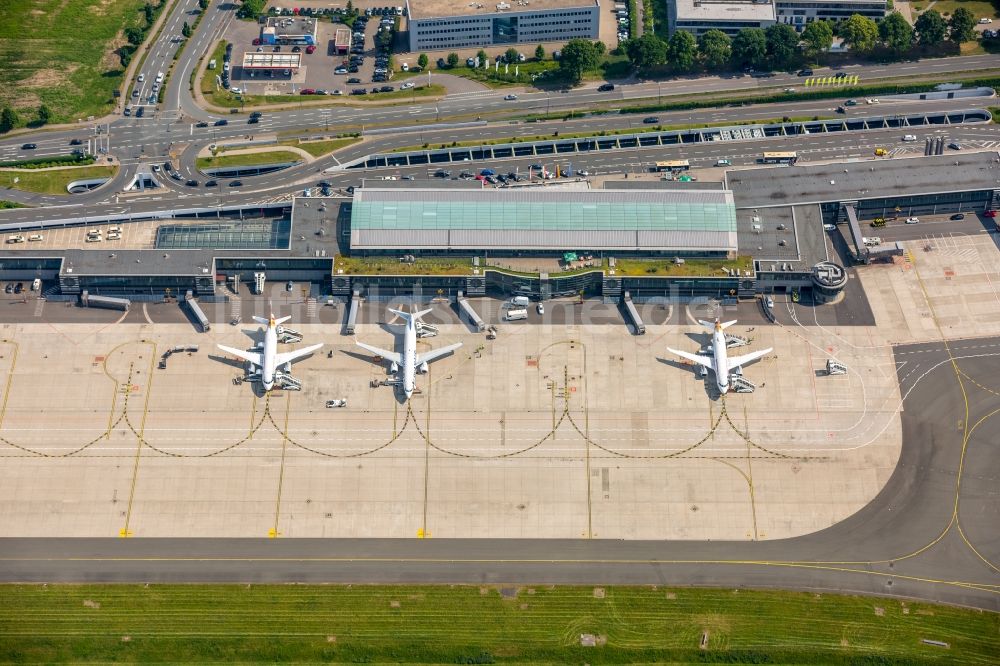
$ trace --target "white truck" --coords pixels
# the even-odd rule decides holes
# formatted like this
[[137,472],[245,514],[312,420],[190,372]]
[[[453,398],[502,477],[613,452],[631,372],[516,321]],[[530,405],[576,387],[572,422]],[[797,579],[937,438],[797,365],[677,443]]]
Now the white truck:
[[527,308],[529,306],[530,302],[529,298],[525,296],[515,296],[510,299],[511,305],[515,306],[519,306],[523,308]]
[[508,310],[505,314],[505,319],[508,321],[526,320],[528,315],[527,310],[522,308],[517,309],[512,309]]

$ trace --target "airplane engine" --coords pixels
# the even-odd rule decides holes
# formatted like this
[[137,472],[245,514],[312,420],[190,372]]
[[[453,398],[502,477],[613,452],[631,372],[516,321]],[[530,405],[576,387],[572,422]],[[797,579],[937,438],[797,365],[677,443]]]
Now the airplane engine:
[[291,362],[288,362],[283,365],[283,371],[286,375],[291,373]]
[[399,367],[397,363],[396,362],[392,362],[390,368],[390,372],[394,374],[398,372],[399,371]]
[[418,368],[418,372],[421,374],[426,374],[428,371],[428,365],[426,361],[422,363],[421,363]]

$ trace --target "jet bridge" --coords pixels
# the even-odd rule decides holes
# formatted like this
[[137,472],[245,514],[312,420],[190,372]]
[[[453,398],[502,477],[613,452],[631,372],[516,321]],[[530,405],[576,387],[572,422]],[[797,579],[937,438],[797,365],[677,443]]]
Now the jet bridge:
[[464,296],[464,292],[459,291],[457,295],[457,301],[461,311],[468,317],[472,326],[477,332],[481,332],[485,330],[485,324],[482,319]]
[[634,328],[636,335],[644,335],[646,331],[644,324],[632,300],[629,292],[625,290],[623,297],[623,303]]
[[347,321],[345,325],[344,332],[347,335],[353,335],[355,332],[355,328],[357,316],[360,305],[360,291],[356,289],[353,292]]

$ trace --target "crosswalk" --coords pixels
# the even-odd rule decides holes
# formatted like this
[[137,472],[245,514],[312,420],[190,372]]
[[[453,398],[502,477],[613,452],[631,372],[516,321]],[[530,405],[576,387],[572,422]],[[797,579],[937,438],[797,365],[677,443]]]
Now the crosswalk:
[[307,299],[306,306],[306,319],[312,320],[316,318],[317,314],[317,299],[312,297]]
[[36,303],[33,315],[35,317],[41,317],[46,300],[43,298],[36,299]]
[[230,316],[231,320],[236,321],[241,319],[241,308],[242,300],[238,298],[234,298],[229,301],[230,305]]

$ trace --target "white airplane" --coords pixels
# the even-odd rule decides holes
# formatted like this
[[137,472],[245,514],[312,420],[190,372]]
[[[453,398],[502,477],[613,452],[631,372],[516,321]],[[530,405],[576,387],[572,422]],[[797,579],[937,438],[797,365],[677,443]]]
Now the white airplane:
[[401,385],[408,400],[415,389],[414,375],[418,372],[422,374],[427,372],[429,363],[461,347],[463,343],[457,343],[420,354],[416,353],[416,341],[417,337],[416,324],[421,317],[431,311],[430,309],[412,313],[391,309],[389,311],[403,318],[406,323],[402,354],[382,349],[356,341],[357,345],[391,362],[391,372],[396,373],[402,368],[403,375],[401,380],[397,377],[391,383]]
[[729,358],[727,352],[727,340],[723,331],[737,321],[721,323],[717,318],[714,323],[699,320],[699,324],[713,332],[712,343],[712,356],[690,353],[668,348],[670,352],[710,369],[715,373],[717,386],[721,394],[727,393],[730,387],[730,373],[734,370],[740,372],[741,366],[751,362],[771,352],[773,347],[743,355]]
[[253,381],[260,381],[265,391],[271,391],[277,382],[280,388],[287,386],[297,386],[298,382],[289,374],[291,362],[309,354],[322,347],[323,343],[316,344],[289,352],[279,353],[277,349],[278,339],[277,326],[289,320],[290,316],[275,319],[272,313],[269,319],[253,316],[255,322],[267,325],[263,344],[260,351],[245,351],[217,344],[219,349],[252,363],[253,371],[246,379]]

